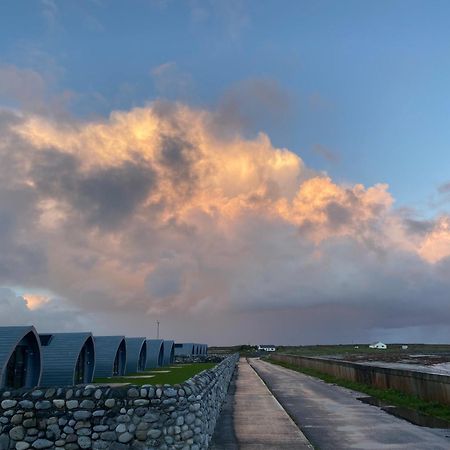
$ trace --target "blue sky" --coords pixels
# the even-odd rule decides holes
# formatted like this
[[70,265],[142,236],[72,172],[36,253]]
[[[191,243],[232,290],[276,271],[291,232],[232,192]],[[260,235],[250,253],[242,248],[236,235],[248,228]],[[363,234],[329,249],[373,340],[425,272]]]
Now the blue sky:
[[[256,340],[279,343],[364,341],[385,339],[437,341],[449,339],[450,207],[450,3],[445,1],[304,1],[182,0],[88,1],[0,1],[0,316],[14,322],[32,321],[45,328],[109,330],[113,323],[122,332],[147,334],[149,321],[160,317],[169,338],[216,343],[238,343]],[[261,131],[270,137],[272,145],[258,135]],[[291,324],[280,333],[279,322]]]
[[[450,91],[447,86],[450,75],[450,5],[444,1],[347,1],[343,2],[305,1],[197,1],[83,1],[54,2],[50,0],[38,2],[26,1],[0,2],[0,58],[2,62],[30,68],[53,75],[51,89],[75,91],[80,97],[73,101],[72,110],[80,115],[107,114],[113,109],[126,109],[161,96],[213,107],[230,87],[243,80],[259,78],[274,80],[292,101],[289,116],[273,124],[268,119],[254,125],[267,131],[276,145],[286,147],[300,154],[309,165],[328,172],[338,180],[369,184],[387,182],[398,204],[416,207],[427,216],[438,186],[449,181],[450,145]],[[171,78],[184,80],[183,87],[167,85],[163,91],[159,90],[151,71],[166,63],[172,64]],[[324,147],[337,156],[331,162],[313,150],[317,146]]]

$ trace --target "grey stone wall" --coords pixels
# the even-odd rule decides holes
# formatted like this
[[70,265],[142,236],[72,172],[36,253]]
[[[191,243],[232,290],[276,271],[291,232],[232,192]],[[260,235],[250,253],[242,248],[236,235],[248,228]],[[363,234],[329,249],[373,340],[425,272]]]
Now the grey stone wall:
[[135,450],[152,449],[167,450],[171,449],[198,450],[207,449],[239,355],[231,355],[213,368],[199,374],[179,385],[163,385],[130,386],[114,388],[106,386],[85,386],[38,389],[31,391],[5,391],[0,393],[0,450],[53,449],[88,449]]
[[223,355],[209,354],[211,355],[179,355],[174,357],[174,363],[179,364],[185,364],[201,362],[219,363],[227,357]]

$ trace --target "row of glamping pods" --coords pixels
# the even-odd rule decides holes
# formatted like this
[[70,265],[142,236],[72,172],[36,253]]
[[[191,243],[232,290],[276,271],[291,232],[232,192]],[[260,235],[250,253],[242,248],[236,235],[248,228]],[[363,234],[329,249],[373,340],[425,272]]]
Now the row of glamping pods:
[[91,332],[71,333],[54,333],[38,334],[33,326],[0,326],[0,389],[9,389],[71,385],[91,383],[94,378],[107,378],[129,374],[173,364],[175,354],[193,355],[205,353],[206,345],[193,343],[177,344],[172,340],[148,339],[141,337],[109,336],[93,336]]
[[208,348],[206,344],[190,343],[175,343],[175,356],[187,356],[206,355]]

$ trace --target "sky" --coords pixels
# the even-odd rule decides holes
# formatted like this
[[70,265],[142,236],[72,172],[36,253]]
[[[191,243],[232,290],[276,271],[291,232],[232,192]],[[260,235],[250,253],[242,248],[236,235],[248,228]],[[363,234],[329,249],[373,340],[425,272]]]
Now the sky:
[[136,334],[154,337],[159,319],[162,337],[216,344],[260,343],[297,344],[385,341],[442,342],[449,341],[450,243],[450,28],[450,5],[444,1],[246,1],[240,0],[32,1],[0,1],[0,325],[33,323],[40,331],[92,330],[96,334]]

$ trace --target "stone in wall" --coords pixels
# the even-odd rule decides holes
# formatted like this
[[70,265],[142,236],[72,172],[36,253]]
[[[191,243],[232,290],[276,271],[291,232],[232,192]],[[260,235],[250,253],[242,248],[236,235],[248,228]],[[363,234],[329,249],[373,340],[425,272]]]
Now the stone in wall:
[[232,355],[210,370],[204,371],[179,385],[162,385],[130,386],[115,388],[94,385],[40,389],[29,391],[5,391],[0,394],[0,450],[64,449],[71,450],[86,449],[137,450],[152,449],[167,450],[171,449],[198,450],[207,449],[239,355]]

